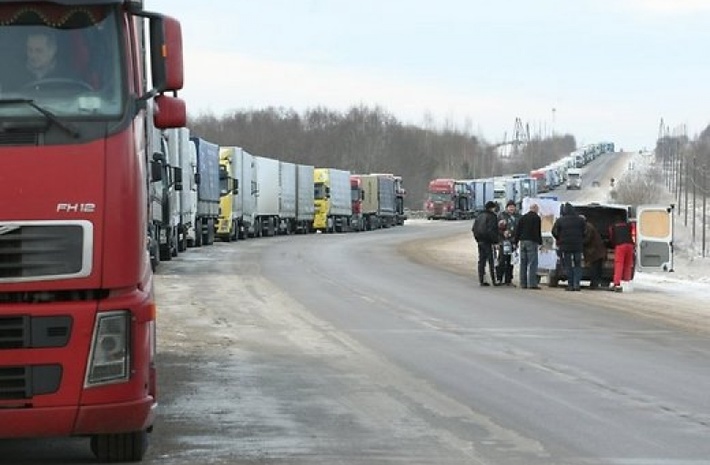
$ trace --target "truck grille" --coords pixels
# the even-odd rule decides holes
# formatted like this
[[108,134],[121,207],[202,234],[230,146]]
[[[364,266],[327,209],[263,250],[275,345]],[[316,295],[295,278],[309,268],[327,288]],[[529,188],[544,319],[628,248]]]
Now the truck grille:
[[39,141],[38,134],[34,132],[10,132],[0,131],[0,146],[19,146],[38,145]]
[[30,399],[36,395],[53,393],[57,391],[61,382],[62,370],[60,365],[40,365],[36,366],[0,367],[0,400],[11,400]]
[[75,277],[84,277],[90,275],[91,256],[92,224],[86,221],[66,222],[48,222],[0,222],[0,282],[11,282],[41,280]]
[[24,316],[9,316],[0,318],[0,350],[5,349],[36,348],[63,347],[68,343],[72,326],[72,318],[68,316],[36,317]]

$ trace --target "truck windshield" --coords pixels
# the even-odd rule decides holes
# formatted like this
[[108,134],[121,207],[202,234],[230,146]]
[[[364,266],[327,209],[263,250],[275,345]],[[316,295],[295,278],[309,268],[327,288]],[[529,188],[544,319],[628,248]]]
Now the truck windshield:
[[450,193],[430,193],[429,195],[430,201],[437,202],[442,202],[451,201],[452,197]]
[[[113,8],[105,5],[90,6],[84,5],[59,5],[42,2],[0,3],[0,100],[31,100],[57,117],[80,117],[85,118],[122,115],[122,86],[117,19]],[[0,117],[4,120],[11,118],[26,119],[39,117],[38,112],[29,105],[2,105],[0,109]]]

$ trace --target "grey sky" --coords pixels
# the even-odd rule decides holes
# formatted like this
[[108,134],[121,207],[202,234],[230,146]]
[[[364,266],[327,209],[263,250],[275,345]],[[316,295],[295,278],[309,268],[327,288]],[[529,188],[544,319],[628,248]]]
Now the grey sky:
[[516,116],[529,124],[532,133],[568,132],[576,136],[579,144],[608,140],[630,149],[654,146],[661,117],[672,128],[685,124],[691,138],[709,123],[707,84],[710,74],[705,52],[710,39],[710,3],[703,0],[483,0],[211,0],[207,3],[182,0],[146,0],[146,8],[176,16],[183,23],[186,75],[186,87],[182,94],[192,115],[210,111],[219,116],[228,110],[281,106],[300,110],[320,106],[343,110],[353,105],[379,105],[402,121],[424,125],[427,118],[439,127],[448,124],[495,142],[512,133]]

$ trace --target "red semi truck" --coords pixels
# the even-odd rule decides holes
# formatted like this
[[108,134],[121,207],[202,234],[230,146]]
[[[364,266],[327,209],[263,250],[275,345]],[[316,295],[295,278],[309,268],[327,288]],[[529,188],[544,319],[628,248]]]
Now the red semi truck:
[[149,210],[148,185],[157,175],[158,151],[150,142],[152,130],[185,126],[185,103],[174,94],[183,85],[181,29],[176,19],[144,11],[141,0],[61,0],[37,2],[0,0],[0,200],[0,438],[63,436],[86,436],[99,462],[140,461],[144,456],[156,409],[156,310],[147,243]]
[[428,187],[427,198],[424,204],[427,219],[445,219],[450,220],[469,219],[473,217],[474,213],[474,194],[468,182],[461,180],[438,178],[430,181]]

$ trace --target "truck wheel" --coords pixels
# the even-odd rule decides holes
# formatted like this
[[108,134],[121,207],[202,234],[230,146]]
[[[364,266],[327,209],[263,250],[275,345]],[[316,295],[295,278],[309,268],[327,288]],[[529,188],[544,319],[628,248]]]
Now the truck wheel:
[[558,287],[560,279],[556,272],[557,271],[550,271],[548,274],[548,286],[552,288],[554,288]]
[[159,252],[160,261],[170,261],[172,257],[171,251],[170,248],[170,244],[162,244],[158,247],[160,247]]
[[142,460],[148,446],[148,435],[147,431],[138,431],[138,432],[115,434],[102,434],[92,436],[90,440],[90,447],[99,462],[105,463],[122,462],[137,462]]
[[212,245],[214,242],[215,235],[214,226],[214,220],[210,218],[207,222],[207,228],[205,233],[204,231],[203,239],[203,243],[206,245]]
[[201,231],[202,226],[200,222],[195,230],[194,246],[197,247],[201,247],[203,242],[202,241],[202,229]]
[[180,232],[178,232],[177,249],[178,253],[187,251],[188,243],[185,231],[181,226],[180,228]]
[[238,225],[236,221],[235,220],[232,224],[231,229],[232,227],[231,231],[232,231],[230,239],[234,241],[237,241],[238,239]]

